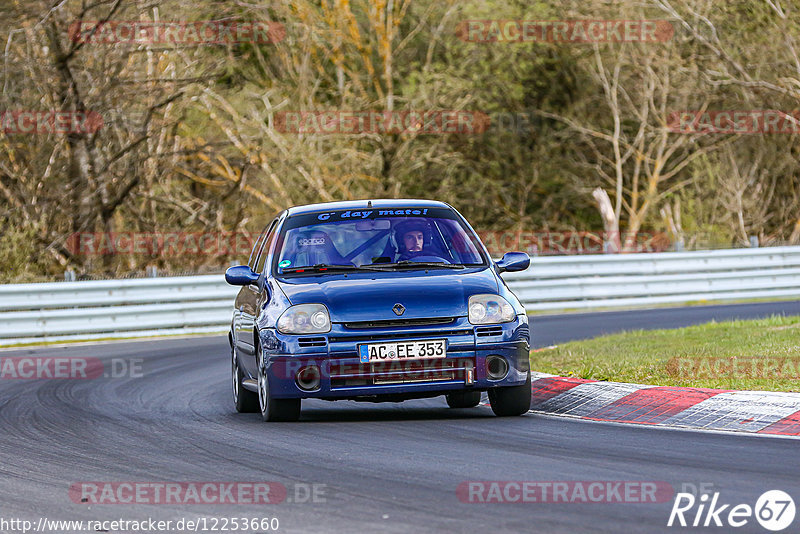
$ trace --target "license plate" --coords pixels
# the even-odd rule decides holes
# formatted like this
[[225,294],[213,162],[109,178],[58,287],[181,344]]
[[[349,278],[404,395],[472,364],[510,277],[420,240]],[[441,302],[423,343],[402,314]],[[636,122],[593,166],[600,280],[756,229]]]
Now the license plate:
[[371,363],[395,360],[410,360],[444,358],[446,357],[447,339],[436,339],[434,340],[393,342],[389,343],[363,344],[358,346],[359,352],[359,358],[361,363]]

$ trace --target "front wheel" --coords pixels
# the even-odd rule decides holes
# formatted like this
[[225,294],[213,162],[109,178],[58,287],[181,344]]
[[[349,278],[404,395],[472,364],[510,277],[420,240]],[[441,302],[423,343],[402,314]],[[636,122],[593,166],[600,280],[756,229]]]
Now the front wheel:
[[301,410],[301,399],[274,399],[270,394],[268,380],[264,373],[263,369],[259,367],[258,377],[259,403],[260,410],[263,420],[267,422],[274,422],[278,421],[287,422],[296,421],[299,419]]
[[530,409],[531,397],[531,377],[529,372],[525,383],[519,386],[501,387],[492,388],[488,390],[488,395],[491,407],[496,416],[515,416],[524,414]]
[[244,374],[239,366],[235,351],[232,347],[231,351],[232,369],[232,392],[236,411],[240,413],[254,413],[258,411],[259,406],[258,395],[255,393],[246,389],[241,385],[244,378]]
[[446,395],[446,402],[450,408],[471,408],[476,406],[480,403],[481,395],[481,391],[465,391],[461,392],[457,392]]

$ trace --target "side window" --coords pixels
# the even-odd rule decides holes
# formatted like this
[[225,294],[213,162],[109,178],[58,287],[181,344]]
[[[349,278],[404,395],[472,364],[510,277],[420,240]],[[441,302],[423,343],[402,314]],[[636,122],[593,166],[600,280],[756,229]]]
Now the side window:
[[255,270],[256,262],[259,253],[262,247],[264,239],[267,233],[266,228],[259,236],[255,243],[255,244],[248,261],[248,266],[253,270]]
[[263,270],[265,262],[269,254],[269,251],[276,235],[276,230],[278,219],[276,218],[270,225],[264,241],[265,243],[256,261],[256,266],[253,272],[261,273]]

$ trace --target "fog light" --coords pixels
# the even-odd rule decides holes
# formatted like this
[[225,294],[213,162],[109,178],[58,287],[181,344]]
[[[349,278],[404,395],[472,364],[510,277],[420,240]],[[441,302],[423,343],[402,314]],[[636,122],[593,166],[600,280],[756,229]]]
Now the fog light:
[[312,391],[320,389],[321,379],[321,375],[319,367],[313,365],[301,368],[296,375],[296,383],[301,390],[308,391]]
[[502,356],[492,355],[486,358],[486,363],[487,375],[490,380],[502,380],[507,376],[509,369],[508,363]]

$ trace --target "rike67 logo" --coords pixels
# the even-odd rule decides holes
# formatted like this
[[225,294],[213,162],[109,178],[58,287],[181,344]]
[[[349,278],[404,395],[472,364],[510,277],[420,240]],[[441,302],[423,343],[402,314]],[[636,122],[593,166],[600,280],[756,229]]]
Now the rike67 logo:
[[705,493],[697,497],[691,493],[677,493],[668,521],[666,526],[697,527],[719,527],[726,526],[738,528],[749,524],[753,518],[765,529],[776,532],[784,530],[791,525],[794,520],[796,511],[795,504],[791,496],[780,490],[769,490],[758,497],[754,506],[744,503],[737,504],[725,503],[720,500],[720,492],[715,492],[711,495]]

